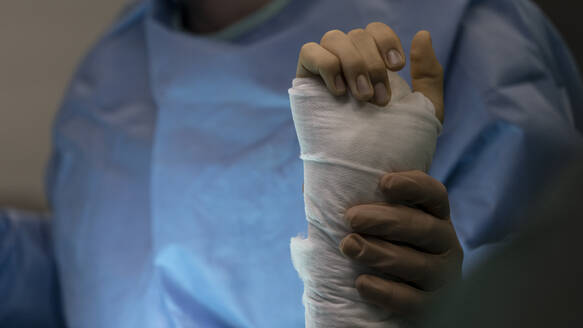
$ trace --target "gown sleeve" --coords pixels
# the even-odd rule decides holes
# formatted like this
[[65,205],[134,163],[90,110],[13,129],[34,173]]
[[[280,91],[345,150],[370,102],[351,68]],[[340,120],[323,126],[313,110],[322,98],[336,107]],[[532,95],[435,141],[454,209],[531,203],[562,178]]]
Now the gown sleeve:
[[0,290],[2,291],[0,299],[0,327],[65,327],[62,319],[57,274],[53,257],[50,225],[52,219],[43,214],[0,208]]
[[576,65],[567,47],[552,25],[537,7],[527,1],[482,1],[468,9],[461,27],[446,76],[445,97],[446,116],[442,135],[439,140],[431,174],[444,182],[449,191],[453,222],[465,252],[464,271],[472,268],[485,254],[502,245],[530,223],[527,218],[519,220],[520,214],[531,206],[539,193],[563,171],[583,148],[583,113],[581,109],[583,89]]

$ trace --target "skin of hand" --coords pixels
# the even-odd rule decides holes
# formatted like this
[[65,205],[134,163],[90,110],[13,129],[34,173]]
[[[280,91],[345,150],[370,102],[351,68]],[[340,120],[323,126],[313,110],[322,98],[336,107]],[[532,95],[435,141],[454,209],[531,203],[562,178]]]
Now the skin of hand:
[[[383,23],[373,22],[364,29],[355,29],[346,34],[339,30],[333,30],[325,33],[319,44],[314,42],[310,42],[303,45],[300,51],[296,73],[296,77],[309,77],[320,76],[331,93],[337,96],[344,95],[347,91],[346,84],[354,97],[361,101],[367,101],[383,107],[389,103],[391,95],[388,76],[386,69],[397,72],[405,66],[405,54],[399,38],[392,29]],[[413,38],[410,54],[412,83],[413,90],[421,92],[433,102],[438,119],[443,123],[443,70],[434,53],[429,32],[420,30]]]
[[[346,256],[377,271],[396,278],[391,280],[368,274],[358,276],[354,284],[362,298],[386,310],[413,318],[418,317],[445,287],[460,279],[463,256],[463,252],[450,218],[448,194],[446,189],[440,182],[421,171],[387,173],[380,179],[379,187],[386,196],[386,203],[365,204],[354,206],[346,211],[345,217],[353,232],[346,236],[340,243],[340,251]],[[302,46],[299,57],[296,77],[320,76],[332,94],[339,96],[347,92],[346,84],[356,99],[383,106],[390,101],[391,92],[386,69],[397,72],[405,66],[405,55],[399,38],[391,28],[384,24],[375,22],[362,29],[353,30],[346,34],[338,30],[329,31],[322,38],[319,44],[314,42],[307,43]],[[413,90],[423,93],[434,105],[437,117],[442,123],[444,116],[443,93],[443,70],[434,53],[429,32],[420,30],[413,38],[410,52],[412,84]]]

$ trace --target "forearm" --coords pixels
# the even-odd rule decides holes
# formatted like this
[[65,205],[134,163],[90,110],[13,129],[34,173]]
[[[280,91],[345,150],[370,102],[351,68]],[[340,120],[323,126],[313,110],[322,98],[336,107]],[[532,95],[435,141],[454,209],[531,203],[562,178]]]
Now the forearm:
[[57,275],[52,252],[52,244],[50,228],[51,221],[47,214],[28,212],[10,209],[0,209],[0,261],[1,265],[0,276],[0,283],[2,294],[0,301],[0,327],[29,327],[33,326],[54,327],[62,327],[61,308]]
[[378,190],[379,179],[386,172],[409,170],[427,170],[430,164],[437,136],[441,127],[428,100],[418,93],[411,93],[405,82],[394,73],[390,73],[393,97],[387,108],[361,104],[353,99],[339,99],[329,94],[323,85],[315,79],[296,79],[290,93],[292,112],[304,162],[304,171],[306,214],[309,224],[308,239],[294,238],[291,243],[292,260],[304,283],[304,304],[306,308],[306,327],[347,326],[363,326],[372,327],[399,326],[391,312],[372,307],[358,296],[354,281],[359,274],[372,272],[341,255],[339,249],[340,240],[352,231],[343,217],[344,210],[355,205],[381,202],[385,199]]

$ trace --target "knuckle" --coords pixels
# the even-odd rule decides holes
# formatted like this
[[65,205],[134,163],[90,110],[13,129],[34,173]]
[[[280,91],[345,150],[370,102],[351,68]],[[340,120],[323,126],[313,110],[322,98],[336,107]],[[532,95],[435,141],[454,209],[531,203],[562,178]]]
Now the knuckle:
[[366,27],[367,30],[380,30],[384,29],[388,27],[386,24],[379,22],[370,22]]
[[437,180],[435,180],[434,179],[437,198],[439,202],[443,215],[448,215],[450,211],[449,204],[449,195],[447,189],[444,184]]
[[441,236],[439,229],[439,220],[430,215],[424,213],[418,215],[423,217],[416,221],[418,223],[410,223],[415,227],[410,230],[415,231],[413,234],[415,239],[420,243],[424,245],[439,245],[441,244],[440,240],[436,240],[437,236]]
[[435,180],[436,182],[436,187],[438,191],[442,194],[448,195],[447,194],[447,189],[445,185],[441,182],[437,180]]
[[439,225],[439,223],[443,223],[432,217],[427,217],[426,222],[423,226],[422,233],[422,238],[423,238],[428,242],[432,241],[433,237],[438,235]]
[[399,210],[401,205],[382,205],[382,211],[378,216],[376,227],[380,230],[390,232],[395,229],[399,222]]
[[393,285],[379,281],[380,278],[374,277],[366,274],[362,274],[356,278],[355,283],[355,287],[360,295],[365,299],[368,299],[372,301],[386,303],[392,303],[394,295],[394,290]]
[[448,194],[447,189],[443,183],[424,172],[416,169],[413,173],[413,178],[417,181],[420,186],[425,186],[424,189],[429,187],[428,191],[433,190],[434,194],[438,196],[441,201],[447,202],[448,198]]
[[376,40],[382,44],[380,45],[386,45],[393,44],[400,39],[398,37],[390,27],[383,23],[378,22],[374,22],[367,25],[366,30],[373,34]]
[[398,268],[400,261],[402,261],[402,251],[399,247],[395,247],[394,245],[387,241],[381,240],[373,240],[370,244],[367,255],[369,255],[370,260],[370,266],[380,270],[384,272],[392,272],[394,268]]
[[368,71],[367,66],[364,60],[359,56],[352,56],[343,60],[343,66],[347,69],[345,70],[353,72],[358,73],[364,73]]
[[382,229],[387,232],[387,235],[396,238],[401,238],[407,234],[413,224],[413,215],[407,206],[397,204],[391,206],[396,210],[389,216],[383,218],[383,224]]
[[301,48],[300,49],[300,53],[304,53],[311,51],[315,45],[318,45],[314,42],[310,42],[303,44]]
[[381,61],[383,60],[376,60],[376,57],[375,60],[370,60],[367,65],[371,73],[380,74],[386,74],[386,70],[383,62]]
[[417,179],[421,179],[427,177],[428,175],[427,173],[421,170],[415,169],[417,170],[414,170],[410,171],[412,176]]
[[383,260],[379,263],[383,264],[377,269],[390,273],[394,271],[399,265],[399,261],[400,257],[396,254],[394,249],[387,247],[386,248],[383,253]]
[[358,291],[363,292],[365,292],[366,291],[368,287],[367,278],[365,275],[361,275],[357,277],[355,281],[355,287]]
[[367,34],[367,33],[364,29],[358,28],[359,29],[354,29],[350,31],[349,30],[348,36],[353,37],[361,37]]
[[320,43],[323,44],[336,41],[337,40],[345,34],[341,31],[337,29],[334,30],[331,30],[325,33],[322,37]]
[[385,68],[384,63],[376,61],[375,61],[368,64],[369,72],[370,75],[372,79],[376,80],[380,80],[382,81],[386,80],[388,76]]
[[439,256],[442,267],[447,268],[447,272],[455,272],[461,269],[463,258],[463,251],[460,246],[459,248],[456,246],[443,253]]
[[351,49],[350,50],[346,49],[348,50],[341,59],[343,66],[346,66],[350,68],[354,68],[365,69],[366,71],[366,64],[362,56]]
[[401,219],[398,224],[396,224],[395,230],[396,230],[404,234],[405,233],[415,227],[417,219],[415,211],[407,206],[403,205],[398,205],[398,207],[401,211]]
[[394,47],[395,42],[395,38],[391,35],[383,34],[376,34],[375,37],[379,44],[381,48],[389,49],[393,47]]
[[390,182],[394,174],[395,173],[388,173],[384,175],[383,175],[380,180],[379,185],[383,190],[386,190],[390,189]]
[[323,58],[320,64],[321,69],[326,72],[329,73],[334,73],[340,70],[340,63],[337,57],[333,56],[328,56],[330,57]]
[[430,260],[428,256],[423,256],[420,265],[418,272],[418,281],[421,281],[429,278],[433,276],[432,271],[433,267],[435,264]]
[[357,212],[358,212],[356,207],[350,207],[345,213],[345,219],[352,230],[356,230],[355,229],[357,225],[356,222]]

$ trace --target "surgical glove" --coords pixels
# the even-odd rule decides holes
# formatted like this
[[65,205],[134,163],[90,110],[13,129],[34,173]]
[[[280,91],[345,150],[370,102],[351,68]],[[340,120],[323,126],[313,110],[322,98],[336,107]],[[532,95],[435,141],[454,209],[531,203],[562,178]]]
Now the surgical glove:
[[410,318],[418,318],[429,305],[430,301],[447,286],[460,279],[463,252],[450,219],[448,195],[444,185],[420,170],[395,173],[388,173],[381,178],[380,187],[388,203],[367,204],[354,206],[347,211],[345,217],[353,232],[341,240],[340,249],[343,254],[361,264],[397,279],[386,279],[376,275],[362,274],[356,280],[356,287],[361,297],[388,311],[401,314]]

